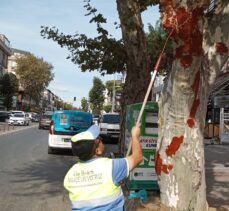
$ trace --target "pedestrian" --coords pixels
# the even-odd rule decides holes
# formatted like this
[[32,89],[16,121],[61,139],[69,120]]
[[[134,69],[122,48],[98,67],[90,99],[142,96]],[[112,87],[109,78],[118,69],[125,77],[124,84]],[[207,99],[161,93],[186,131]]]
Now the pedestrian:
[[137,123],[132,129],[132,154],[124,158],[115,158],[113,159],[102,157],[104,149],[104,144],[99,136],[100,130],[98,126],[94,125],[90,127],[87,131],[77,134],[71,138],[73,155],[78,156],[79,160],[67,173],[64,179],[64,186],[69,193],[69,197],[72,203],[72,210],[89,211],[87,210],[106,211],[124,211],[124,196],[121,188],[121,184],[124,179],[128,177],[130,171],[134,169],[140,162],[141,164],[143,158],[142,153],[142,149],[139,141],[140,133],[140,124]]

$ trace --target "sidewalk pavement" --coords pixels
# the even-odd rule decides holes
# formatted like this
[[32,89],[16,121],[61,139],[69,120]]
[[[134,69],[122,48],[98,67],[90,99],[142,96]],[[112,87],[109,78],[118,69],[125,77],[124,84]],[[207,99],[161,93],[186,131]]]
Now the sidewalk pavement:
[[[205,160],[206,184],[207,188],[206,191],[207,200],[209,207],[209,211],[229,211],[229,151],[229,146],[228,141],[226,136],[226,138],[222,144],[213,144],[206,142],[205,147]],[[142,203],[140,199],[135,199],[129,200],[127,199],[129,194],[128,190],[124,187],[123,187],[125,198],[126,196],[126,201],[125,205],[126,211],[168,211],[165,209],[160,207],[160,195],[158,191],[148,191],[148,203]]]
[[[151,191],[152,192],[148,192],[148,201],[147,203],[143,203],[140,199],[134,199],[130,200],[126,199],[125,208],[126,211],[168,211],[168,210],[160,206],[160,197],[159,192],[155,192]],[[229,211],[229,207],[227,204],[223,204],[219,206],[211,206],[212,202],[211,202],[207,199],[208,204],[209,208],[208,211]],[[128,195],[126,195],[126,197],[127,199]],[[216,201],[218,200],[216,199],[215,199]],[[206,194],[208,195],[208,193]],[[208,196],[206,197],[208,198]]]

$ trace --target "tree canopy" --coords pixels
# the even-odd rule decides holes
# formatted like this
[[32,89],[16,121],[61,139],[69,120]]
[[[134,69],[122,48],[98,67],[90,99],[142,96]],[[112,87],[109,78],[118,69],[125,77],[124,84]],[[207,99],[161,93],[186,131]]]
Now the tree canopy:
[[104,84],[102,82],[99,78],[95,77],[94,76],[93,82],[93,86],[89,92],[89,98],[90,106],[94,115],[100,115],[101,112],[103,108],[104,98],[103,91],[104,93],[105,88]]
[[21,56],[16,59],[17,66],[16,67],[16,72],[19,77],[20,83],[22,86],[26,94],[32,99],[36,102],[39,102],[41,95],[42,91],[47,87],[51,80],[53,80],[54,76],[52,72],[53,66],[47,62],[42,59],[44,58],[38,58],[31,54],[26,54],[28,55]]
[[83,111],[87,112],[89,107],[88,102],[88,101],[84,96],[81,100],[81,107]]
[[[146,32],[146,39],[147,47],[150,59],[150,67],[152,68],[154,67],[159,55],[162,51],[163,50],[162,47],[163,47],[168,36],[166,32],[161,25],[161,24],[158,20],[156,24],[154,27],[149,23],[148,26],[148,32]],[[163,58],[160,65],[160,69],[158,70],[161,75],[167,75],[169,71],[170,72],[173,59],[173,55],[172,44],[170,40],[169,41],[165,47],[163,54]]]
[[[125,47],[123,43],[123,39],[117,39],[112,36],[103,26],[107,21],[102,14],[98,12],[96,8],[92,7],[89,0],[88,0],[85,7],[88,12],[85,16],[92,16],[89,22],[91,23],[95,23],[97,27],[98,36],[93,38],[86,36],[88,35],[83,34],[65,35],[64,33],[60,32],[58,28],[54,27],[41,26],[41,36],[47,39],[51,39],[56,42],[62,47],[65,47],[69,50],[70,54],[67,58],[70,59],[74,63],[79,65],[82,72],[89,71],[97,71],[102,74],[100,75],[117,73],[127,71],[127,57]],[[166,38],[166,32],[161,28],[159,22],[155,28],[149,24],[149,31],[146,35],[148,44],[151,61],[151,69],[152,71],[156,61],[161,49],[161,47],[164,42]],[[154,4],[158,1],[149,0],[141,3],[142,10],[145,10],[147,6]],[[118,26],[115,28],[120,29],[118,23],[114,23]]]
[[5,73],[0,79],[0,92],[3,96],[4,97],[3,104],[8,110],[12,108],[13,97],[16,93],[18,91],[18,87],[19,85],[18,80],[14,74],[12,73]]

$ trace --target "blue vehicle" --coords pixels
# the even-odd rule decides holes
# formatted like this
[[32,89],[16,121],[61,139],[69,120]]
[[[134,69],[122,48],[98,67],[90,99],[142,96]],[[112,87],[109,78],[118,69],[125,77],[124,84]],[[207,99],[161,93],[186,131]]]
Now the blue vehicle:
[[52,116],[52,120],[51,120],[49,133],[48,148],[48,152],[49,154],[53,153],[53,150],[58,149],[71,149],[71,137],[76,134],[87,130],[93,123],[93,118],[91,113],[73,110],[63,110],[59,111],[55,111]]

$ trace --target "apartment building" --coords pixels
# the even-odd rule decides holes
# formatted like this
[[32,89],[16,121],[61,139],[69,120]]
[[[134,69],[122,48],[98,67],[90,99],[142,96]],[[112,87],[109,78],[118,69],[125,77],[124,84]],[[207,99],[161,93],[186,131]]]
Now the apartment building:
[[40,103],[40,107],[42,108],[42,111],[51,111],[55,110],[54,105],[55,107],[54,103],[54,100],[57,99],[59,99],[59,97],[54,94],[51,90],[47,89],[45,89],[42,96]]
[[12,55],[12,52],[10,46],[10,42],[5,35],[1,34],[0,35],[0,75],[2,75],[7,72],[8,61],[8,57]]
[[[8,57],[12,55],[12,52],[10,46],[10,42],[5,35],[1,34],[0,35],[0,77],[7,72],[8,58]],[[6,109],[3,105],[3,98],[0,94],[0,110],[4,110]]]
[[112,87],[112,93],[109,92],[108,89],[105,89],[103,93],[104,97],[104,106],[110,105],[111,107],[112,105],[112,111],[119,111],[121,109],[120,106],[121,102],[120,104],[122,89],[122,85],[124,82],[124,81],[121,77],[117,77],[115,81],[114,79],[113,89]]
[[[26,106],[30,104],[30,100],[28,96],[25,95],[23,86],[20,84],[20,80],[15,71],[17,66],[17,65],[16,61],[17,57],[21,57],[29,53],[28,51],[18,50],[20,49],[11,48],[11,52],[12,52],[11,56],[9,56],[8,61],[8,65],[7,72],[15,74],[19,81],[19,88],[17,94],[16,92],[16,96],[13,101],[13,107],[20,110],[25,109]],[[33,101],[32,104],[34,103]]]
[[17,57],[20,57],[30,53],[31,52],[26,51],[13,48],[11,48],[12,53],[10,57],[9,55],[8,62],[8,67],[7,69],[8,73],[12,73],[16,75],[16,74],[15,70],[17,65],[16,60]]

